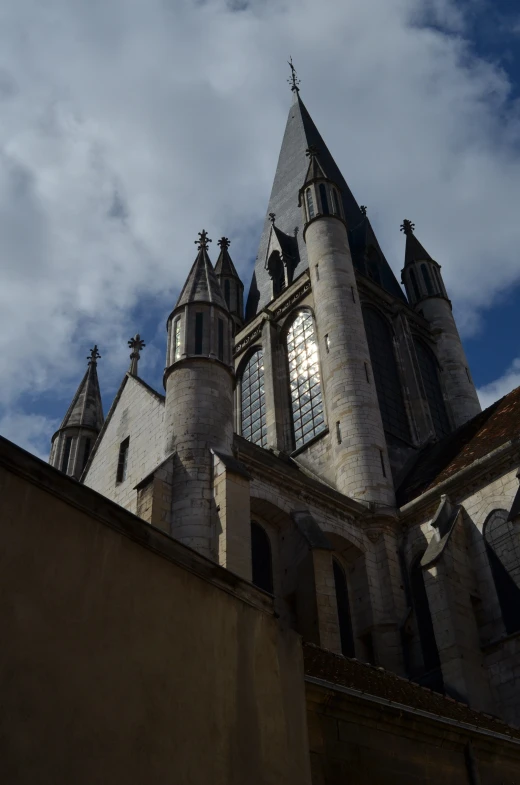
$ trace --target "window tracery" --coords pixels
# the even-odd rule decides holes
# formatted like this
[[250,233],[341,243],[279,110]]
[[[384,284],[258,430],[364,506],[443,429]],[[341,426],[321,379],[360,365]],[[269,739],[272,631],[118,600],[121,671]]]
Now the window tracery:
[[317,344],[313,316],[307,311],[301,311],[296,317],[289,329],[287,339],[290,387],[295,444],[296,449],[302,446],[325,429],[324,409],[322,395]]
[[241,402],[241,432],[243,437],[263,448],[267,445],[266,409],[265,402],[263,353],[261,349],[257,349],[250,357],[242,373],[240,390]]

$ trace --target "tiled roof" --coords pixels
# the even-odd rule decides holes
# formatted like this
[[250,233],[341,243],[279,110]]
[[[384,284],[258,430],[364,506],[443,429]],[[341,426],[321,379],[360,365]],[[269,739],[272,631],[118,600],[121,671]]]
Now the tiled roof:
[[417,461],[397,491],[397,504],[402,506],[427,490],[446,480],[478,459],[482,458],[506,443],[515,436],[520,436],[520,386],[440,441],[424,448]]
[[501,720],[490,715],[471,709],[465,704],[421,686],[384,669],[338,655],[309,643],[303,643],[305,676],[311,677],[358,691],[371,696],[439,716],[447,719],[508,736],[515,739],[520,739],[520,730],[508,725]]

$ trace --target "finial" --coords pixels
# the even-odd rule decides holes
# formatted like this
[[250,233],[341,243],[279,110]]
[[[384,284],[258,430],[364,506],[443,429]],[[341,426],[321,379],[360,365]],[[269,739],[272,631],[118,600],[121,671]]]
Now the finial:
[[223,236],[225,237],[220,238],[217,244],[218,244],[222,251],[223,251],[228,249],[230,245],[230,241],[227,237]]
[[363,216],[366,216],[367,214],[367,206],[365,205],[360,205],[360,210]]
[[193,242],[198,246],[198,250],[208,250],[208,244],[213,241],[208,237],[208,233],[204,230],[198,233],[199,235],[199,239]]
[[138,364],[140,357],[140,352],[145,346],[145,342],[141,338],[138,332],[135,336],[128,341],[128,345],[132,350],[130,357],[131,361],[129,370],[129,374],[133,376],[137,376]]
[[293,92],[299,92],[299,86],[301,82],[297,75],[296,70],[294,66],[292,60],[292,56],[288,62],[291,69],[291,77],[287,80],[290,85]]
[[269,213],[269,220],[274,227],[276,215],[274,212],[270,212],[272,213]]
[[305,153],[307,157],[311,160],[316,157],[317,157],[318,153],[318,149],[315,145],[311,145],[306,149]]
[[407,235],[413,234],[413,230],[415,229],[415,224],[406,218],[399,229]]
[[88,365],[95,365],[97,364],[97,360],[101,358],[101,355],[99,354],[97,345],[95,345],[90,351],[88,358],[87,356],[88,361]]

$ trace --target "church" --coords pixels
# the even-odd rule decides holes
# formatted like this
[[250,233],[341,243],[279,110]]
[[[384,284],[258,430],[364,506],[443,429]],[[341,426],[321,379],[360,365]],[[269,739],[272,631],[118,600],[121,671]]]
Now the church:
[[[366,206],[359,205],[302,100],[298,79],[293,69],[289,112],[247,299],[233,259],[232,242],[224,236],[214,245],[205,230],[200,231],[193,265],[168,319],[163,391],[154,390],[138,373],[144,342],[139,334],[130,340],[130,366],[105,418],[101,400],[97,345],[90,353],[86,372],[52,443],[47,471],[94,509],[125,508],[143,543],[153,537],[182,554],[186,570],[217,570],[219,584],[269,603],[278,634],[292,636],[302,657],[307,706],[305,762],[298,776],[266,776],[250,782],[432,782],[435,770],[448,782],[493,783],[518,781],[520,770],[520,652],[520,387],[482,412],[434,247],[426,250],[411,219],[403,219],[402,287],[396,278],[377,239]],[[389,735],[360,752],[362,729],[374,741],[375,728]],[[413,760],[412,748],[420,739],[422,759]]]

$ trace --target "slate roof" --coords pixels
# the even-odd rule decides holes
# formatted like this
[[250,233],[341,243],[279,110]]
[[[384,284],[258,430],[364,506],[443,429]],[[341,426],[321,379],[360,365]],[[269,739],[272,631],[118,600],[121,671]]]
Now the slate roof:
[[225,275],[234,277],[240,280],[239,276],[232,261],[228,250],[224,246],[221,250],[214,269],[216,275]]
[[91,362],[82,380],[70,405],[60,426],[60,430],[70,426],[87,428],[99,432],[103,424],[104,420],[101,397],[97,372],[97,367],[95,362]]
[[[272,299],[270,278],[265,266],[271,226],[268,213],[275,213],[277,226],[285,235],[296,238],[297,255],[294,273],[295,278],[308,267],[307,251],[302,234],[302,220],[301,209],[298,205],[298,194],[306,178],[309,167],[309,161],[305,153],[309,147],[316,146],[320,162],[329,179],[337,184],[341,192],[349,236],[364,222],[364,217],[353,195],[300,97],[296,90],[295,97],[289,113],[263,229],[246,309],[246,318],[250,319]],[[383,254],[379,261],[381,285],[390,293],[402,300],[407,300]],[[363,261],[364,247],[357,242],[352,249],[354,266],[361,272],[365,273]]]
[[421,686],[384,669],[338,655],[309,643],[304,643],[303,647],[305,675],[328,682],[334,685],[339,685],[385,700],[454,721],[463,723],[507,736],[513,739],[520,739],[520,729],[511,726],[496,717],[471,709],[465,704]]
[[177,301],[175,308],[194,302],[202,302],[214,304],[219,306],[225,310],[228,310],[216,275],[206,250],[202,247],[199,251],[182,290]]
[[397,490],[397,506],[402,506],[427,490],[446,480],[478,459],[490,453],[516,436],[520,436],[520,387],[518,387],[437,443],[429,445],[423,449],[413,467]]
[[427,252],[412,231],[406,234],[405,261],[405,267],[417,261],[424,261],[426,260],[433,261],[432,257]]

